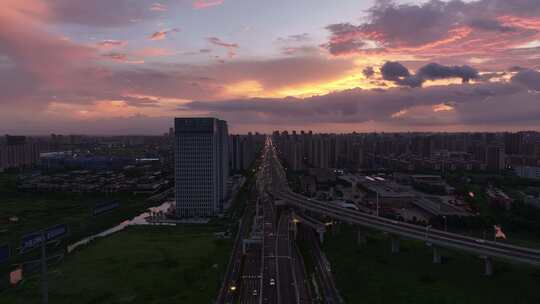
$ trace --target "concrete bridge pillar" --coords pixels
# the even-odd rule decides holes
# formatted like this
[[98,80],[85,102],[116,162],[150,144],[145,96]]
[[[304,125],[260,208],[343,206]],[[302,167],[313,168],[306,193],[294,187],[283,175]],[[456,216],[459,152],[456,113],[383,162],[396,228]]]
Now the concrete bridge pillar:
[[433,251],[433,263],[436,264],[441,264],[442,259],[441,256],[440,249],[438,247],[434,246],[432,247]]
[[493,274],[493,262],[491,257],[486,257],[488,256],[484,257],[484,262],[485,266],[484,273],[485,276],[492,276]]
[[400,252],[400,242],[398,237],[393,235],[390,236],[391,246],[391,252],[394,254],[396,254]]
[[358,230],[357,233],[357,244],[359,245],[363,245],[367,242],[367,238],[365,233],[362,232],[362,230]]
[[323,244],[324,242],[324,237],[325,231],[321,230],[318,231],[318,232],[320,243]]

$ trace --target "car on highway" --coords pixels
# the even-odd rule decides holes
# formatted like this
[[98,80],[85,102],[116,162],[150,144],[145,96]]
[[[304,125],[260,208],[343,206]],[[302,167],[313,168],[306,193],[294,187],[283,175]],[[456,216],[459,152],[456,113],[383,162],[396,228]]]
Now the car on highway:
[[269,284],[272,286],[276,285],[275,284],[275,279],[273,278],[271,278]]
[[252,293],[253,296],[257,296],[258,294],[258,293],[257,289],[254,289]]

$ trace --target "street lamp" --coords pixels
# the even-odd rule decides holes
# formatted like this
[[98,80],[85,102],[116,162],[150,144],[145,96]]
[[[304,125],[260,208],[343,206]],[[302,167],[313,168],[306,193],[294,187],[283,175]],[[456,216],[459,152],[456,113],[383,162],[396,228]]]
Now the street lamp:
[[432,226],[431,225],[427,225],[429,226],[426,226],[426,233],[425,237],[427,243],[429,239],[429,231]]
[[379,194],[377,190],[376,192],[376,215],[378,218],[379,214]]
[[444,222],[444,227],[445,231],[448,231],[447,222],[447,217],[445,216],[443,216]]

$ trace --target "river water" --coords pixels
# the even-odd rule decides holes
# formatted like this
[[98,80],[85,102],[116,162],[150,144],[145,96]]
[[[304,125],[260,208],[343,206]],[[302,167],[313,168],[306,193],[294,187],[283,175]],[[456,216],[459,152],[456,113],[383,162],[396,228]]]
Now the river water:
[[151,214],[151,212],[166,212],[169,208],[171,206],[171,202],[166,202],[161,205],[156,207],[151,207],[145,212],[133,218],[134,219],[124,221],[117,225],[113,227],[91,236],[85,238],[72,244],[67,246],[67,252],[70,253],[77,248],[81,246],[85,245],[89,243],[95,239],[108,236],[124,229],[129,226],[140,225],[176,225],[169,223],[161,223],[157,224],[148,222],[147,219]]

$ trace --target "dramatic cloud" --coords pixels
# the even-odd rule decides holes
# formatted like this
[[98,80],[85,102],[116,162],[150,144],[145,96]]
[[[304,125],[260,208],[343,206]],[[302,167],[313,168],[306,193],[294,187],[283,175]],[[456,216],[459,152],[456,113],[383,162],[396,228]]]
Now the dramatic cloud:
[[[216,115],[229,120],[232,126],[250,127],[302,124],[324,128],[321,124],[338,124],[352,129],[357,124],[369,124],[375,128],[393,127],[404,130],[410,127],[442,128],[452,126],[526,127],[539,128],[540,64],[540,8],[537,0],[506,0],[398,1],[377,1],[358,23],[317,24],[306,18],[306,28],[326,29],[330,35],[328,41],[318,32],[284,32],[276,39],[267,20],[241,19],[243,12],[236,11],[234,17],[227,6],[203,12],[195,10],[224,4],[219,0],[175,1],[143,0],[3,0],[0,9],[0,129],[6,132],[67,132],[71,130],[94,133],[158,133],[167,128],[175,115]],[[170,39],[179,29],[180,24],[191,30],[179,39]],[[222,26],[233,17],[243,20],[232,27]],[[309,2],[298,4],[307,9],[317,6]]]
[[405,66],[398,62],[386,62],[381,68],[381,73],[383,77],[384,80],[395,81],[399,80],[400,79],[408,77],[411,75],[409,71]]
[[461,78],[463,82],[469,82],[470,80],[479,78],[479,72],[470,66],[446,66],[435,63],[428,64],[422,67],[413,76],[410,72],[407,67],[398,62],[386,62],[381,68],[381,75],[384,80],[391,81],[399,85],[414,87],[420,87],[427,80],[435,80],[451,78]]
[[332,34],[330,42],[321,46],[326,47],[331,54],[336,55],[340,55],[354,53],[360,50],[365,47],[367,43],[357,35],[360,29],[360,28],[349,23],[342,23],[338,24],[333,24],[326,27]]
[[512,27],[503,25],[499,20],[493,19],[474,19],[469,25],[474,28],[482,30],[490,31],[507,32],[511,32],[516,31],[516,29]]
[[155,41],[159,40],[163,40],[167,38],[171,33],[180,32],[180,29],[176,28],[171,28],[173,29],[167,29],[155,32],[150,36],[150,40],[154,40]]
[[73,72],[77,70],[79,66],[92,59],[97,57],[95,49],[77,44],[53,35],[43,29],[43,21],[50,17],[49,9],[41,1],[27,0],[5,0],[0,9],[0,53],[6,56],[17,68],[16,73],[28,79],[28,84],[39,81],[55,87],[68,87]]
[[519,72],[512,78],[513,83],[514,82],[519,83],[524,85],[530,89],[531,90],[539,91],[540,93],[540,72],[539,72],[535,70],[523,70]]
[[478,78],[478,71],[473,68],[469,66],[445,66],[435,63],[431,63],[424,66],[417,71],[416,76],[422,78],[422,79],[433,80],[449,78],[461,78],[463,82],[469,82],[469,80]]
[[482,83],[473,85],[456,85],[409,89],[369,90],[357,89],[304,99],[291,98],[279,99],[266,99],[260,98],[244,100],[233,100],[217,102],[209,102],[197,101],[183,105],[182,109],[201,111],[220,115],[235,123],[248,124],[290,123],[292,120],[299,124],[310,127],[319,124],[358,124],[373,122],[382,125],[398,127],[409,126],[423,126],[433,129],[448,128],[452,126],[508,126],[524,124],[538,127],[540,123],[540,95],[529,92],[521,87],[508,83],[500,84]]
[[420,58],[460,57],[464,60],[472,55],[480,55],[498,59],[527,61],[535,51],[531,49],[518,53],[514,52],[515,48],[539,40],[540,32],[540,12],[537,0],[481,0],[464,2],[460,0],[446,1],[431,0],[420,4],[397,4],[392,0],[379,2],[369,10],[365,22],[358,25],[347,23],[339,23],[326,26],[330,34],[329,42],[322,45],[333,55],[368,54],[377,53],[397,56],[404,53],[413,53]]
[[372,67],[367,67],[362,70],[362,74],[367,78],[371,78],[375,73],[374,68]]

